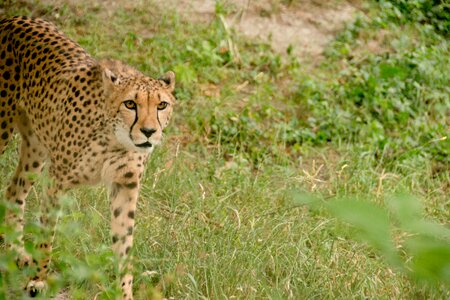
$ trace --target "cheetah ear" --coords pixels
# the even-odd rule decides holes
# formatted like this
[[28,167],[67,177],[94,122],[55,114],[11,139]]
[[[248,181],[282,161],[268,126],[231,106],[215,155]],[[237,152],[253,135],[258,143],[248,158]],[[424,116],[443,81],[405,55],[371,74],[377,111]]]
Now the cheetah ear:
[[163,76],[159,78],[159,80],[165,83],[170,92],[171,92],[174,90],[175,86],[175,73],[171,71],[166,72]]
[[117,85],[121,82],[120,81],[117,75],[115,75],[112,71],[107,68],[101,68],[103,69],[102,72],[103,83],[107,86],[113,85]]

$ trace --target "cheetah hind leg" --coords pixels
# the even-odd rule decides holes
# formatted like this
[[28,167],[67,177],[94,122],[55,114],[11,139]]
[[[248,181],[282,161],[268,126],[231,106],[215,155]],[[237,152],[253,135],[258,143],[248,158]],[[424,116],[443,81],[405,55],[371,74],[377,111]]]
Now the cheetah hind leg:
[[14,175],[6,191],[6,198],[9,202],[11,206],[6,215],[6,222],[19,233],[18,244],[11,245],[18,253],[23,258],[19,258],[18,266],[21,267],[31,264],[30,258],[26,254],[23,245],[24,212],[26,203],[26,199],[34,183],[36,176],[29,176],[32,174],[40,175],[42,171],[46,157],[46,152],[44,148],[40,143],[37,137],[31,129],[30,122],[24,113],[19,111],[15,118],[16,125],[21,135],[22,139],[20,147],[20,158]]
[[39,258],[34,262],[37,271],[36,275],[30,279],[26,287],[26,290],[30,297],[35,297],[45,291],[47,287],[47,282],[48,270],[50,265],[53,241],[54,240],[58,218],[61,208],[59,200],[61,195],[62,186],[58,184],[54,185],[53,182],[58,182],[58,180],[54,178],[49,184],[46,190],[46,194],[41,207],[42,214],[40,219],[41,225],[41,235],[37,242],[37,249],[40,253]]
[[6,99],[0,97],[0,106],[2,106],[0,109],[0,155],[2,155],[9,141],[12,139],[14,130],[14,116],[10,117],[5,117],[7,108],[4,108],[4,103],[6,103]]
[[[0,129],[0,155],[2,155],[8,143],[11,139],[13,135],[13,131],[14,131],[12,126],[9,126],[4,129]],[[1,124],[2,122],[0,119],[0,122]],[[0,126],[2,125],[0,124]]]
[[[13,124],[14,117],[7,117],[6,115],[9,108],[6,104],[7,102],[7,98],[0,95],[0,157],[4,152],[7,145],[12,138],[14,131],[14,122]],[[0,236],[0,249],[6,248],[6,242],[3,233]]]
[[[37,268],[37,272],[40,273],[40,267],[37,263],[24,249],[23,231],[24,223],[24,213],[27,196],[33,185],[35,176],[30,176],[30,174],[41,174],[46,157],[46,152],[44,148],[40,143],[37,137],[32,130],[28,119],[23,112],[18,110],[14,120],[17,128],[21,135],[22,139],[20,147],[20,158],[14,175],[6,191],[6,198],[10,204],[11,208],[7,210],[5,221],[18,234],[17,241],[7,246],[17,253],[16,265],[20,268],[30,266]],[[44,282],[40,283],[37,275],[25,288],[32,295],[36,295],[38,290],[44,288]]]

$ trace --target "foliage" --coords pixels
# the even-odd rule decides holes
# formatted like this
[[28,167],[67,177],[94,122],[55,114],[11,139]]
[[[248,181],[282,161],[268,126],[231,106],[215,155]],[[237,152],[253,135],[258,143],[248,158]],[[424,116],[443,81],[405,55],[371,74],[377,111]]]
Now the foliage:
[[420,149],[420,155],[429,155],[432,159],[448,163],[450,144],[447,138],[448,128],[448,114],[450,110],[449,87],[444,83],[449,81],[449,43],[428,27],[420,27],[413,30],[413,34],[418,34],[418,41],[408,40],[401,36],[395,37],[390,41],[392,49],[362,55],[355,57],[359,47],[357,37],[366,29],[379,30],[386,27],[393,31],[401,30],[394,22],[389,24],[385,7],[380,17],[371,19],[363,18],[359,19],[340,35],[335,44],[329,51],[329,56],[339,58],[347,67],[338,73],[338,77],[322,90],[316,90],[313,96],[314,104],[327,102],[326,109],[313,105],[320,119],[318,122],[327,128],[327,136],[344,137],[353,141],[367,141],[375,152],[382,152],[390,148],[398,158],[406,158],[405,154],[417,155],[407,149]]
[[[329,45],[321,62],[295,57],[291,46],[287,55],[276,53],[265,43],[241,37],[227,26],[226,15],[234,10],[224,1],[217,1],[215,17],[208,24],[191,22],[166,7],[139,1],[109,9],[100,1],[53,2],[31,1],[12,1],[0,5],[7,15],[25,14],[44,17],[52,21],[96,57],[110,57],[122,60],[155,77],[172,68],[177,74],[177,107],[165,142],[151,157],[144,179],[138,210],[134,254],[136,299],[183,298],[291,299],[328,298],[410,298],[441,299],[450,298],[449,286],[443,283],[447,277],[448,228],[437,224],[448,224],[449,148],[449,56],[447,7],[445,3],[425,1],[381,1],[368,5]],[[70,299],[114,299],[118,294],[115,259],[109,247],[109,205],[103,188],[83,188],[71,193],[64,202],[51,268],[55,271],[52,275],[47,297],[66,290]],[[0,298],[22,298],[22,286],[14,283],[26,281],[27,272],[16,268],[13,254],[3,250],[0,259]],[[42,187],[39,183],[31,192],[27,206],[26,242],[30,251],[37,231]],[[4,191],[17,163],[17,137],[0,159],[0,187]],[[306,191],[323,200],[311,210],[292,202],[291,189]],[[354,241],[354,231],[333,218],[349,222],[371,247]],[[13,241],[15,234],[0,222],[0,231]],[[384,195],[406,190],[411,197],[389,197]],[[430,281],[430,286],[417,283],[415,279]],[[4,211],[4,202],[0,200],[0,220]],[[277,1],[278,5],[289,4],[293,1]]]
[[336,199],[326,202],[321,202],[309,196],[297,194],[294,196],[296,204],[306,204],[313,209],[323,208],[329,213],[337,218],[353,226],[357,230],[352,235],[368,243],[379,251],[394,268],[406,273],[414,279],[434,285],[450,284],[450,230],[444,226],[424,218],[424,210],[419,200],[407,195],[398,195],[389,197],[385,200],[388,210],[373,203],[350,198]]
[[393,0],[385,1],[380,1],[382,7],[388,16],[398,22],[404,23],[409,22],[417,22],[421,24],[430,24],[440,33],[448,37],[450,33],[450,6],[447,1],[439,0]]

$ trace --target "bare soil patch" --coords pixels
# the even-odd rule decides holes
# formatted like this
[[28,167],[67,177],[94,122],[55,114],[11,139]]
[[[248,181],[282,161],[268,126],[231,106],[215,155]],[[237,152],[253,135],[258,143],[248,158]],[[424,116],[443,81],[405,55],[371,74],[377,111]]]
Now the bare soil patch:
[[[277,52],[285,54],[288,48],[292,47],[294,55],[311,58],[317,58],[321,56],[325,47],[334,37],[336,33],[344,27],[345,23],[351,21],[355,13],[358,9],[355,1],[343,1],[295,0],[289,5],[279,0],[262,0],[258,1],[244,0],[227,0],[223,6],[227,11],[226,22],[240,33],[247,37],[260,39],[270,44]],[[194,22],[208,22],[214,17],[217,3],[213,0],[170,0],[169,5],[185,17]]]

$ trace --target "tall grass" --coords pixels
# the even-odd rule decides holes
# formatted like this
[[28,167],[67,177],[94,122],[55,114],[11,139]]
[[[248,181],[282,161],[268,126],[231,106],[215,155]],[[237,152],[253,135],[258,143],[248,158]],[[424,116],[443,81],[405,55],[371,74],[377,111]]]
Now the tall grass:
[[[366,298],[413,298],[444,299],[450,296],[446,277],[449,265],[433,265],[435,257],[448,257],[447,234],[432,235],[433,244],[421,238],[432,230],[418,215],[434,220],[439,232],[448,232],[449,192],[449,67],[448,42],[437,18],[423,22],[408,16],[408,7],[398,6],[399,1],[363,5],[363,10],[329,46],[321,64],[313,69],[301,58],[276,54],[266,44],[244,38],[226,28],[219,14],[227,12],[226,3],[220,2],[216,17],[208,24],[194,23],[153,3],[133,2],[110,11],[100,2],[11,2],[3,6],[7,15],[24,14],[42,16],[54,22],[96,57],[113,57],[124,61],[155,77],[170,69],[176,70],[178,83],[175,118],[166,134],[167,140],[153,155],[147,168],[138,208],[134,258],[137,298],[239,299]],[[109,247],[109,203],[102,187],[74,190],[64,201],[64,213],[57,235],[48,294],[43,297],[65,291],[70,299],[113,299],[119,294],[114,271],[117,266]],[[10,254],[2,253],[0,260],[0,294],[12,299],[22,297],[20,282],[26,283],[26,271],[16,270]],[[417,198],[424,211],[412,211],[413,222],[406,224],[394,214],[411,202],[398,200],[392,211],[390,195],[404,191]],[[0,186],[4,190],[17,162],[16,139],[0,159]],[[38,183],[28,200],[27,240],[31,241],[42,189]],[[416,256],[427,246],[442,243],[444,251]],[[306,205],[298,200],[301,193],[312,195],[320,205]],[[362,230],[367,244],[353,237]],[[350,228],[338,220],[348,221],[357,227]],[[335,202],[344,197],[359,201]],[[422,278],[430,278],[432,283],[423,283]],[[369,222],[378,216],[381,223]]]

